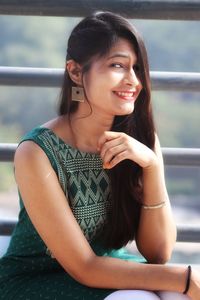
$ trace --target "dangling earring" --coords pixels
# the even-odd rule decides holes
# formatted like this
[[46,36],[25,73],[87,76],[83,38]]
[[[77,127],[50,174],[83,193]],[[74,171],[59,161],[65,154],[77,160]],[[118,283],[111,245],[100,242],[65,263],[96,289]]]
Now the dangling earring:
[[72,101],[84,102],[84,91],[82,87],[74,87],[73,85],[72,90]]

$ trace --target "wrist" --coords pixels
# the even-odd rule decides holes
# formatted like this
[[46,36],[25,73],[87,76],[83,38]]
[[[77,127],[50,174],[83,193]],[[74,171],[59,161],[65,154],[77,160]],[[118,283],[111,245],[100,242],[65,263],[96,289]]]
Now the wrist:
[[166,205],[166,201],[162,201],[164,202],[160,202],[156,204],[148,204],[148,205],[146,204],[142,204],[142,208],[145,210],[152,210],[161,208],[165,206]]
[[149,162],[143,167],[143,171],[145,172],[149,172],[156,171],[159,167],[159,162],[157,157],[154,152],[152,156],[150,160],[149,158]]
[[191,278],[192,270],[190,264],[187,269],[186,280],[185,288],[183,292],[183,294],[188,294],[189,288],[190,290]]
[[193,267],[192,269],[190,281],[190,286],[188,290],[187,295],[193,299],[197,299],[195,298],[197,294],[197,289],[199,292],[200,288],[200,279],[199,274]]

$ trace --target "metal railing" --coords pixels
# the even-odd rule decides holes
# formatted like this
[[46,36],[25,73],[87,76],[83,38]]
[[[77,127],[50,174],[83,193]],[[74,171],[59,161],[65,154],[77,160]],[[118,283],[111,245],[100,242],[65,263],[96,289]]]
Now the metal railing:
[[[183,166],[200,167],[200,149],[186,148],[162,148],[162,151],[165,165],[174,166]],[[17,145],[16,143],[0,143],[0,161],[5,162],[13,161],[14,155]]]
[[145,19],[190,20],[200,20],[200,4],[199,0],[100,0],[78,0],[74,1],[70,0],[55,0],[57,1],[49,0],[39,0],[35,1],[25,0],[0,0],[0,14],[23,15],[53,16],[83,17],[89,14],[93,11],[104,10],[112,11],[124,15],[128,18]]
[[[35,86],[48,87],[59,87],[61,86],[64,70],[65,69],[39,68],[34,68],[12,67],[6,67],[0,66],[0,85],[19,86],[27,86],[31,87]],[[191,91],[195,92],[200,91],[200,73],[169,72],[151,71],[150,73],[152,85],[153,90],[162,90],[185,91]]]
[[[128,18],[144,19],[189,20],[200,20],[200,0],[194,0],[132,0],[79,0],[75,1],[67,0],[59,0],[55,1],[49,0],[39,0],[35,1],[23,0],[0,0],[0,14],[50,16],[55,16],[80,17],[88,15],[93,11],[102,10],[107,10],[122,14]],[[63,69],[18,68],[14,67],[0,67],[0,85],[19,86],[31,86],[56,87],[60,86],[63,74]],[[152,88],[155,90],[172,90],[181,91],[185,90],[195,92],[200,91],[200,73],[163,72],[151,72]],[[186,166],[200,166],[200,149],[162,148],[165,165]],[[200,242],[200,226],[178,225],[178,241],[196,242]],[[16,148],[17,144],[0,144],[0,161],[12,161]],[[0,220],[0,235],[10,235],[15,225],[16,221],[6,221]]]
[[[179,242],[183,242],[200,243],[200,226],[188,225],[180,224],[182,225],[177,225],[177,241]],[[12,233],[14,229],[17,222],[18,221],[12,220],[0,220],[0,236],[10,236]]]

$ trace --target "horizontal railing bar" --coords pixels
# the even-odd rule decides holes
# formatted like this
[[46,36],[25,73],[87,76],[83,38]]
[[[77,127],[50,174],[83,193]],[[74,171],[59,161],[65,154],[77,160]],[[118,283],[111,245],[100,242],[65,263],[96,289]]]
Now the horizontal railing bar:
[[[162,151],[165,165],[180,166],[191,166],[196,167],[200,166],[200,148],[162,148]],[[17,145],[16,143],[0,143],[0,161],[4,162],[13,161],[14,155]]]
[[68,0],[39,0],[35,1],[19,0],[0,0],[0,14],[23,15],[53,16],[55,16],[84,17],[93,11],[100,10],[107,10],[122,14],[128,18],[145,19],[163,19],[170,20],[168,19],[181,20],[200,20],[200,0],[100,0],[78,0],[74,1]]
[[17,220],[0,220],[0,235],[3,236],[11,235],[14,229],[17,222]]
[[0,143],[0,162],[8,162],[13,161],[15,152],[18,144],[16,143]]
[[166,165],[177,166],[189,166],[196,167],[200,166],[200,148],[167,148],[163,147],[162,150],[164,160],[164,164]]
[[[180,224],[182,225],[177,225],[177,241],[180,242],[190,242],[199,243],[200,241],[200,225],[190,225]],[[17,222],[17,220],[0,220],[0,235],[3,236],[11,235]]]
[[0,67],[0,85],[19,86],[30,86],[45,87],[60,87],[61,85],[64,72],[64,69],[42,68],[35,68],[13,67]]
[[179,242],[183,242],[200,243],[200,225],[188,225],[182,224],[177,226],[177,241]]
[[152,89],[155,90],[160,90],[187,91],[191,91],[195,92],[196,91],[200,91],[200,73],[184,72],[164,72],[152,71],[150,73],[152,84]]
[[[1,66],[0,69],[0,85],[19,86],[27,86],[31,87],[35,86],[40,87],[60,87],[63,79],[64,69],[42,68],[35,68],[13,67],[5,67]],[[178,72],[165,72],[151,71],[150,74],[152,82],[152,90],[164,90],[185,91],[183,90],[192,91],[200,91],[200,73]]]

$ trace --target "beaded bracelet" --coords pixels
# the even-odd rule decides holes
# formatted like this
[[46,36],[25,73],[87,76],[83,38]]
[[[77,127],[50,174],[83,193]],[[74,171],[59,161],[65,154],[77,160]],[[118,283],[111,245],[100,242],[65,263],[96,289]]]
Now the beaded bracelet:
[[191,267],[189,264],[187,271],[187,277],[186,286],[184,291],[183,294],[187,294],[188,291],[190,286],[191,276]]
[[141,206],[145,209],[155,209],[160,208],[166,205],[166,202],[165,201],[158,204],[154,205],[143,205]]

